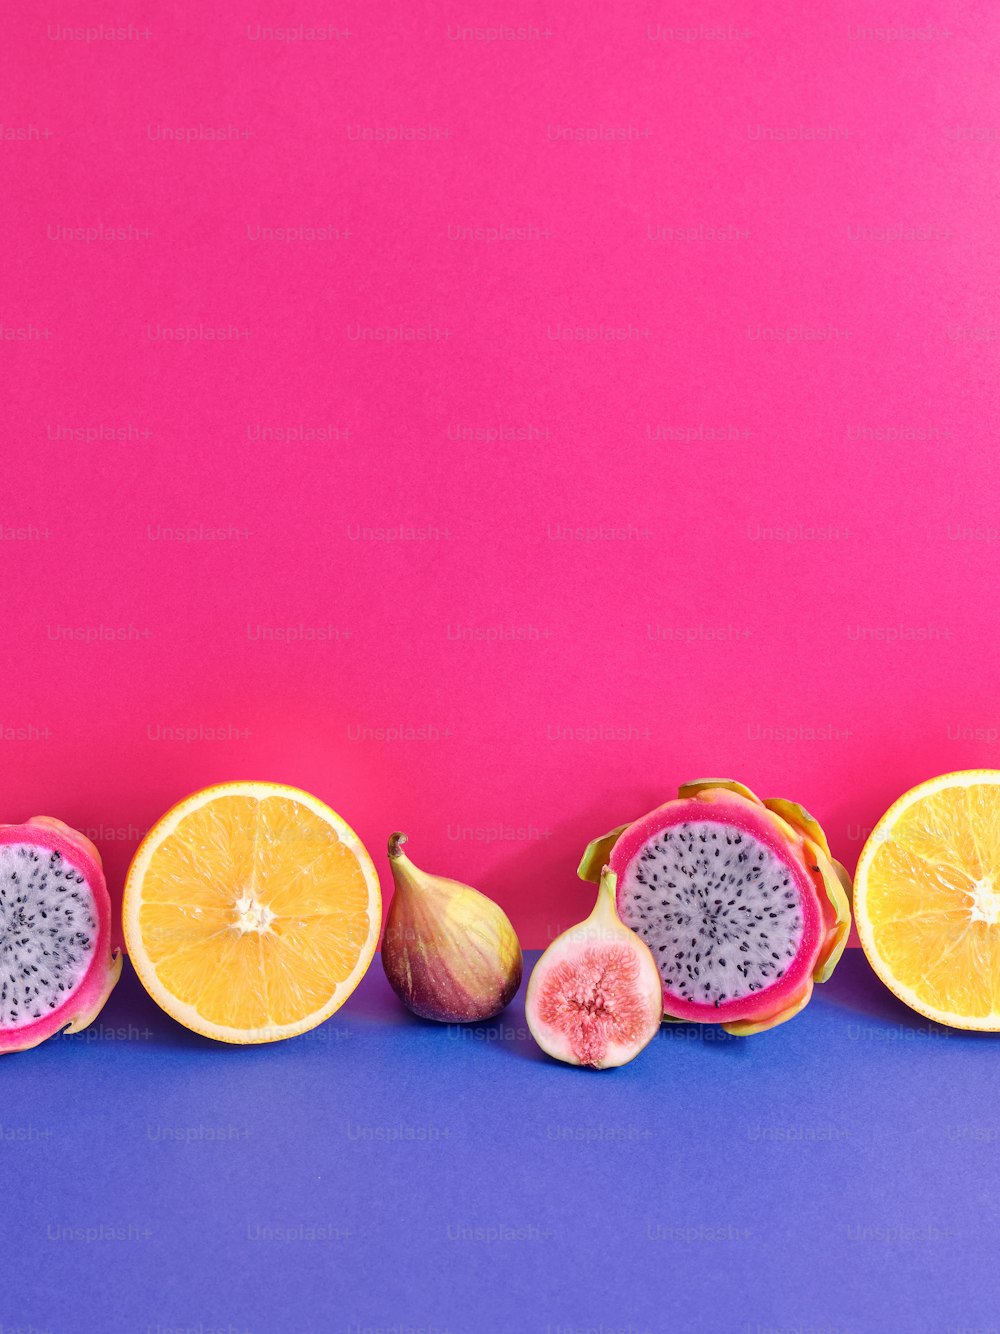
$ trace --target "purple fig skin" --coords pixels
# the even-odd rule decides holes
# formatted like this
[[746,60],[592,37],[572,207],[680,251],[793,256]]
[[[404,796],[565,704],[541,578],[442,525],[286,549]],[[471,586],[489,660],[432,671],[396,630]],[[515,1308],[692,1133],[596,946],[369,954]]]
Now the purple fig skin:
[[395,887],[382,941],[381,956],[387,978],[403,1005],[421,1017],[443,1023],[474,1023],[494,1018],[509,1004],[521,984],[523,963],[520,946],[510,921],[499,905],[469,886],[419,871],[400,849],[406,835],[394,834],[389,842],[389,855]]

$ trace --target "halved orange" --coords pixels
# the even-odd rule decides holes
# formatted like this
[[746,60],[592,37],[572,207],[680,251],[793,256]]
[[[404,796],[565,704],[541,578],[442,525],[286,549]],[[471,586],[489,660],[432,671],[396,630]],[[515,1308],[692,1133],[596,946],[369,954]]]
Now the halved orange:
[[294,788],[267,782],[233,782],[201,790],[175,806],[148,832],[129,869],[124,893],[123,924],[129,956],[146,990],[167,1013],[196,1032],[231,1043],[263,1043],[290,1037],[311,1029],[332,1015],[352,993],[373,958],[381,922],[381,897],[377,872],[361,841],[343,819],[312,795]]
[[947,774],[922,783],[899,798],[874,828],[861,854],[855,878],[855,918],[861,943],[874,970],[888,987],[912,1009],[940,1023],[964,1029],[1000,1030],[1000,771],[974,770]]

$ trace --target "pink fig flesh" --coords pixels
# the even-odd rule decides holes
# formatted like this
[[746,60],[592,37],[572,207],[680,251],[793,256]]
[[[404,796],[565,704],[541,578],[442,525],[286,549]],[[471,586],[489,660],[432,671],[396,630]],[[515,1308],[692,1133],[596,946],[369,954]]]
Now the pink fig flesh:
[[111,950],[111,905],[97,849],[83,835],[51,817],[37,817],[22,825],[0,825],[0,1053],[27,1050],[62,1030],[76,1033],[96,1019],[121,974],[121,954]]
[[662,1016],[660,978],[650,951],[637,936],[619,921],[614,904],[615,875],[605,870],[592,916],[553,941],[533,969],[526,999],[526,1018],[533,1037],[547,1054],[566,1063],[600,1069],[623,1065],[637,1056],[658,1031]]

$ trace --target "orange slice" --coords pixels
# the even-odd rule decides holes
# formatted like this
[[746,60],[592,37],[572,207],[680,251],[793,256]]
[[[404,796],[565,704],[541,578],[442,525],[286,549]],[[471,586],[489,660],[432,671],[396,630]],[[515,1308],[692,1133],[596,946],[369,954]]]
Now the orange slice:
[[897,996],[916,1011],[940,1023],[964,1029],[1000,1030],[1000,771],[976,770],[947,774],[919,785],[899,798],[875,827],[860,856],[855,879],[855,918],[861,943],[876,973]]
[[164,1010],[188,1028],[215,1039],[235,1043],[263,1043],[297,1035],[325,1021],[350,996],[373,958],[382,921],[378,873],[355,832],[334,812],[307,792],[269,782],[233,782],[199,791],[170,810],[148,833],[131,864],[124,891],[123,922],[128,953],[144,987]]

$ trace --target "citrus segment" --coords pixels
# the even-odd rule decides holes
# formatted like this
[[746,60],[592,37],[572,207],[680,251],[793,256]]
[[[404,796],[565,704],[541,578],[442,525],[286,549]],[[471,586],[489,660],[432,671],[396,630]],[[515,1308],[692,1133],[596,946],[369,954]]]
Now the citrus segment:
[[176,806],[157,823],[139,849],[127,876],[123,914],[129,956],[148,992],[168,1013],[190,1028],[219,1040],[242,1043],[268,1042],[301,1033],[330,1017],[351,993],[373,957],[381,921],[381,900],[377,875],[368,854],[350,827],[330,809],[307,793],[276,784],[243,782],[205,789]]
[[860,941],[876,973],[897,996],[922,1015],[955,1027],[1000,1031],[1000,771],[978,770],[945,775],[922,784],[900,797],[874,829],[862,852],[855,879],[855,912]]

